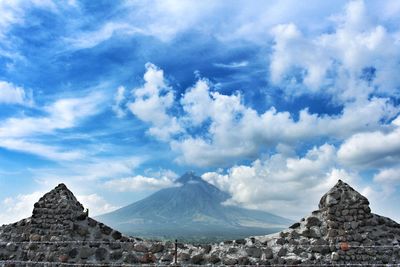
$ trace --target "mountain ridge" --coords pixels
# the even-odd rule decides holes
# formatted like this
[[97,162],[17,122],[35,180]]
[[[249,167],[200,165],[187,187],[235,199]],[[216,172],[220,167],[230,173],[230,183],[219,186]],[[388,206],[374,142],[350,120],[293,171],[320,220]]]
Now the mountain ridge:
[[[215,231],[221,233],[230,231],[245,232],[245,235],[266,234],[275,232],[288,226],[293,221],[267,212],[248,209],[221,204],[230,198],[229,194],[220,190],[213,185],[207,182],[192,172],[187,172],[175,181],[178,186],[163,189],[156,192],[146,198],[133,203],[109,213],[97,216],[96,218],[127,234],[133,234],[145,237],[160,237],[158,233],[162,233],[173,238],[178,237],[185,237],[197,236],[203,234],[207,236],[215,235]],[[237,236],[233,234],[232,238],[242,237],[241,233]]]

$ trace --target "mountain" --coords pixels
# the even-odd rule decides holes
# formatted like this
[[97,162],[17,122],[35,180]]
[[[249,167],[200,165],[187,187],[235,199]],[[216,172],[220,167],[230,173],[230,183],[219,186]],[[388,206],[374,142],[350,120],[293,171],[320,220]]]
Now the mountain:
[[127,234],[149,238],[165,238],[169,239],[178,238],[190,241],[200,241],[221,240],[229,238],[239,238],[251,235],[260,235],[276,232],[286,227],[292,223],[290,220],[273,214],[261,211],[246,209],[234,206],[223,205],[222,203],[231,197],[222,191],[190,172],[176,180],[177,186],[160,190],[144,199],[109,213],[98,216],[97,219]]

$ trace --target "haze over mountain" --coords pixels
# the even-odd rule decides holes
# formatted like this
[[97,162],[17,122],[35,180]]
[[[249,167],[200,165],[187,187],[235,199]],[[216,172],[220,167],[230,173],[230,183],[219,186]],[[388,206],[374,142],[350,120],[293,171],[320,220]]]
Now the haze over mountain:
[[288,226],[291,222],[290,220],[267,212],[245,209],[240,207],[224,205],[223,202],[229,199],[229,195],[203,180],[190,171],[175,181],[177,186],[160,190],[144,199],[114,211],[97,217],[101,221],[127,234],[151,238],[178,238],[195,241],[215,239],[238,238],[253,235],[267,234],[278,231]]

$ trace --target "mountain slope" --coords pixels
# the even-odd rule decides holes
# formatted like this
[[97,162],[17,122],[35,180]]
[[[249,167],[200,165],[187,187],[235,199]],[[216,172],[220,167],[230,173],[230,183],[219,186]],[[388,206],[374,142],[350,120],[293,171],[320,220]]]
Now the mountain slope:
[[193,238],[193,239],[214,237],[217,235],[222,238],[238,238],[244,236],[259,234],[266,234],[277,231],[286,227],[292,222],[288,219],[265,212],[253,210],[232,206],[227,206],[220,204],[228,199],[229,195],[191,173],[187,173],[176,181],[177,186],[161,190],[144,199],[109,213],[97,217],[97,218],[127,234],[133,234],[137,236],[163,238]]

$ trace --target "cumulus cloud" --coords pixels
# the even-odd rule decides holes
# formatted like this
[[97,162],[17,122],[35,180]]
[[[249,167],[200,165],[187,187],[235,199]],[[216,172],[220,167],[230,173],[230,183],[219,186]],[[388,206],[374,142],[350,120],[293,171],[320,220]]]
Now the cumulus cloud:
[[26,105],[30,106],[33,105],[33,100],[31,95],[28,91],[28,94],[25,89],[8,82],[4,81],[0,81],[0,104],[15,104]]
[[355,134],[345,141],[340,147],[338,154],[339,157],[342,162],[349,165],[354,165],[380,166],[392,163],[397,163],[400,158],[400,117],[397,117],[392,123],[390,128],[385,131],[378,131],[359,133]]
[[382,25],[374,25],[367,13],[365,3],[361,1],[350,1],[345,8],[344,13],[334,17],[334,32],[326,33],[313,37],[304,36],[295,24],[282,24],[273,28],[272,35],[275,41],[274,50],[271,56],[270,72],[272,81],[277,84],[283,84],[287,88],[293,88],[287,94],[295,94],[321,92],[328,93],[340,101],[350,101],[361,98],[366,98],[372,93],[378,93],[390,95],[398,95],[397,88],[400,84],[400,80],[395,71],[399,66],[398,59],[400,55],[399,43],[395,32],[391,32]]
[[132,91],[134,98],[133,102],[128,103],[128,107],[133,114],[141,120],[152,125],[148,131],[149,134],[163,140],[168,140],[171,136],[180,132],[181,128],[176,119],[168,114],[168,110],[174,105],[174,94],[170,87],[167,84],[165,80],[163,71],[153,64],[147,62],[146,67],[146,72],[144,75],[144,79],[145,83],[143,87],[137,88]]
[[[167,86],[162,70],[151,64],[147,64],[144,77],[145,83],[143,87],[133,90],[135,100],[128,105],[133,114],[141,120],[150,124],[148,133],[170,144],[172,150],[178,153],[177,162],[185,164],[191,164],[199,166],[226,166],[244,158],[254,159],[261,153],[275,148],[279,143],[297,145],[316,138],[328,138],[334,141],[341,141],[359,132],[379,130],[399,112],[399,108],[392,103],[388,98],[373,97],[346,103],[340,113],[329,115],[310,113],[308,109],[301,110],[296,120],[290,112],[278,111],[273,107],[263,111],[258,111],[244,104],[241,94],[237,93],[225,95],[213,90],[212,85],[208,80],[201,78],[181,96],[180,102],[174,101],[172,87]],[[175,110],[182,109],[182,113],[178,116],[171,115],[170,110],[174,106]],[[197,133],[190,129],[200,129]]]
[[304,157],[292,156],[281,153],[277,153],[264,160],[256,160],[250,165],[241,165],[232,167],[227,170],[227,174],[212,172],[205,173],[202,178],[221,189],[230,193],[233,197],[225,204],[237,204],[251,208],[262,209],[292,218],[299,219],[295,216],[300,216],[316,208],[316,204],[321,196],[340,179],[349,182],[354,185],[358,179],[357,175],[337,166],[336,165],[336,150],[334,146],[326,144],[319,147],[314,147],[307,152]]
[[207,134],[203,136],[187,136],[183,139],[171,141],[171,147],[180,154],[178,161],[182,163],[193,164],[200,166],[220,166],[245,157],[253,158],[264,150],[273,148],[280,143],[294,144],[316,138],[332,138],[338,140],[342,140],[360,131],[380,129],[382,121],[390,120],[399,110],[388,99],[374,98],[368,100],[350,103],[345,106],[340,114],[334,115],[324,115],[312,114],[306,109],[300,111],[299,119],[295,120],[289,112],[280,112],[272,108],[260,114],[255,110],[242,104],[241,95],[223,95],[217,92],[210,92],[210,86],[205,80],[199,80],[194,87],[188,89],[181,99],[182,107],[187,116],[181,119],[184,123],[190,122],[195,127],[205,122],[210,122]]
[[396,186],[400,185],[400,166],[398,165],[392,168],[386,168],[379,171],[374,177],[374,181],[392,186],[394,185]]

